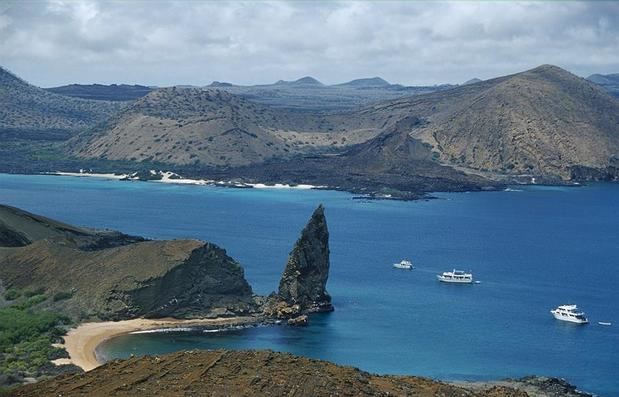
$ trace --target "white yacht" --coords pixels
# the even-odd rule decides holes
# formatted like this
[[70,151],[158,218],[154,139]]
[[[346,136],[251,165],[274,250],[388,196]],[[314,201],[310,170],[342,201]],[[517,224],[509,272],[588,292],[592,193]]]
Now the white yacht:
[[411,262],[407,260],[402,260],[401,262],[393,264],[394,269],[395,268],[409,270],[413,269],[413,266]]
[[473,277],[472,273],[468,273],[454,269],[452,271],[444,272],[436,277],[440,282],[451,283],[457,283],[468,284],[473,283]]
[[588,320],[583,312],[578,309],[577,305],[560,305],[555,309],[550,311],[557,320],[565,321],[580,324],[587,324]]

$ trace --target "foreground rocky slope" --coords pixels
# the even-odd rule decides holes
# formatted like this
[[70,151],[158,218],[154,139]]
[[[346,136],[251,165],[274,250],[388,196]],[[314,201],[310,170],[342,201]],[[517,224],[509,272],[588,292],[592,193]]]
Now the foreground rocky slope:
[[528,383],[530,394],[518,389],[520,382],[510,382],[510,386],[498,385],[488,385],[484,387],[468,388],[448,384],[424,378],[409,376],[380,376],[367,373],[351,367],[339,366],[328,362],[268,351],[188,351],[153,357],[133,358],[122,361],[114,361],[84,374],[62,376],[36,384],[24,386],[14,392],[15,397],[42,396],[124,396],[147,395],[182,396],[316,396],[411,396],[428,397],[432,396],[453,397],[523,397],[586,396],[575,392],[555,394],[552,388],[546,389],[539,385],[535,387],[533,382]]

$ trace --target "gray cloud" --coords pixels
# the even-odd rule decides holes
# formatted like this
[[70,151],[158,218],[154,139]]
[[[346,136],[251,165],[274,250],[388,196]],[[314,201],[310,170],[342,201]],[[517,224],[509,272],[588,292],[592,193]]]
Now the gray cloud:
[[487,78],[519,71],[547,63],[555,64],[580,75],[619,72],[619,2],[354,2],[289,2],[281,1],[267,2],[157,1],[49,0],[45,1],[5,1],[0,6],[0,63],[36,85],[51,86],[74,82],[89,83],[123,82],[156,85],[187,84],[206,84],[214,80],[252,84],[311,75],[327,83],[377,75],[403,84],[428,84],[463,81],[473,77]]

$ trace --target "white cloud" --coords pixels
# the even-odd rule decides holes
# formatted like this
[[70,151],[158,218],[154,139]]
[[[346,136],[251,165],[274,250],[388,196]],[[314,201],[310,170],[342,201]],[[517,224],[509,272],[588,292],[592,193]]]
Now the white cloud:
[[581,75],[597,72],[619,72],[619,3],[611,2],[301,2],[204,2],[196,1],[166,2],[85,0],[81,1],[50,0],[46,1],[5,1],[0,7],[0,63],[37,85],[48,86],[74,82],[123,82],[159,85],[182,84],[206,84],[213,80],[252,84],[311,75],[328,83],[340,82],[354,78],[377,75],[403,84],[427,84],[463,81],[473,77],[487,78],[531,68],[543,63],[555,64]]

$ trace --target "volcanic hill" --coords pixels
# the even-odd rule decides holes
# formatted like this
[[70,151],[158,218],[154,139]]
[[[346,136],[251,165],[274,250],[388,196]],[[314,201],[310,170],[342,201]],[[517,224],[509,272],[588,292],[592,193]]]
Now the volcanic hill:
[[105,120],[122,108],[123,104],[111,102],[86,100],[59,95],[34,86],[26,82],[0,66],[0,141],[13,140],[64,140]]

